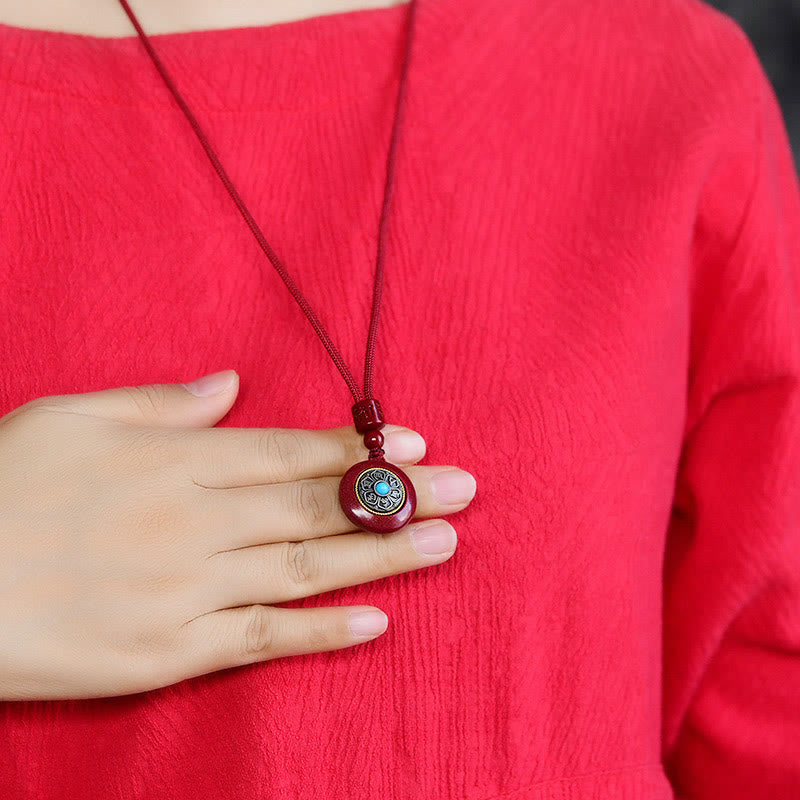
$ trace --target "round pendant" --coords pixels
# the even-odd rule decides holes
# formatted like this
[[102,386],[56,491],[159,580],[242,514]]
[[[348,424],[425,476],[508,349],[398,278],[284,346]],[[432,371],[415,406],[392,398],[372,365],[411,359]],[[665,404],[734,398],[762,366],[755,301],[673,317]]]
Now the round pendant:
[[398,467],[385,461],[382,456],[357,463],[347,470],[339,483],[339,497],[341,506],[348,519],[360,528],[373,532],[382,533],[393,532],[404,526],[412,517],[416,508],[416,494],[412,483],[406,474]]

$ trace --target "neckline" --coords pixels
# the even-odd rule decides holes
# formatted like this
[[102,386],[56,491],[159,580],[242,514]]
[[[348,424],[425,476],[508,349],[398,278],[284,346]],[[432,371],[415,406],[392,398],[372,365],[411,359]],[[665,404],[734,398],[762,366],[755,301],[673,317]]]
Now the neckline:
[[[410,0],[389,5],[320,13],[308,17],[251,25],[239,25],[157,33],[148,31],[146,21],[139,15],[139,20],[151,40],[180,40],[186,38],[201,37],[205,34],[212,36],[223,33],[258,30],[268,34],[273,32],[277,35],[285,32],[300,31],[304,33],[320,34],[324,35],[326,29],[330,29],[344,22],[360,22],[370,17],[372,13],[404,8],[408,11]],[[0,32],[9,31],[14,33],[38,35],[51,35],[58,38],[101,41],[139,41],[138,37],[130,22],[125,19],[132,31],[122,36],[106,36],[70,31],[64,31],[26,26],[11,25],[0,21]],[[421,0],[417,0],[418,7]]]
[[[342,11],[261,25],[149,33],[144,20],[139,20],[191,107],[199,112],[305,112],[352,105],[379,86],[384,94],[398,80],[410,4],[409,0],[399,4]],[[0,22],[0,80],[40,92],[95,104],[175,110],[175,102],[135,33],[116,37],[14,26]],[[416,0],[416,30],[411,62],[423,59],[428,65],[442,58],[466,26],[467,15],[458,10],[459,0]]]

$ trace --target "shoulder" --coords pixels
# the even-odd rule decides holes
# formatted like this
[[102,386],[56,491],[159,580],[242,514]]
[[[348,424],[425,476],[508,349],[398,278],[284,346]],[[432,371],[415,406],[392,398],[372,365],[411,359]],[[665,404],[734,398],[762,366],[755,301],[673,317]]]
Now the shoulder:
[[607,75],[609,87],[639,89],[677,104],[695,106],[699,116],[741,115],[742,109],[764,91],[765,74],[751,40],[735,19],[702,0],[507,0],[500,6],[485,0],[466,0],[466,4],[479,7],[479,14],[487,23],[494,14],[501,29],[502,42],[521,69],[529,69],[543,58],[553,65],[558,65],[576,81],[588,76]]
[[[751,41],[737,20],[701,0],[505,0],[501,5],[490,0],[429,0],[430,6],[445,10],[457,35],[452,59],[439,58],[436,75],[440,89],[430,80],[431,91],[452,92],[454,87],[467,99],[459,113],[502,120],[502,133],[521,153],[536,153],[556,130],[563,150],[612,161],[635,154],[658,169],[689,171],[700,181],[712,162],[722,158],[742,159],[752,167],[753,154],[764,124],[775,124],[776,116],[765,117],[765,108],[776,107],[774,91]],[[443,28],[436,40],[444,41]]]
[[651,47],[662,47],[677,51],[746,45],[747,36],[734,18],[703,0],[546,0],[508,0],[499,8],[486,0],[461,0],[468,5],[477,5],[498,16],[514,17],[527,31],[541,25],[551,28],[558,27],[562,35],[580,37],[586,45],[591,38],[620,41],[632,46]]

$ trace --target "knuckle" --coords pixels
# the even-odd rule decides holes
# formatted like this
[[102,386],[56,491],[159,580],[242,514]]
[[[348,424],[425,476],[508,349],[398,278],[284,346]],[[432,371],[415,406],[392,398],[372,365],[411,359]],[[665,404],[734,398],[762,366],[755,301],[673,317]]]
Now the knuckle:
[[162,414],[168,408],[168,395],[166,387],[162,384],[144,384],[146,385],[128,386],[120,387],[144,417],[149,417]]
[[162,431],[158,429],[138,428],[131,428],[128,435],[119,447],[124,450],[125,460],[143,470],[152,470],[166,465],[174,460],[174,456]]
[[119,662],[127,684],[132,691],[144,691],[158,688],[176,680],[180,676],[172,676],[170,669],[176,637],[173,627],[165,623],[158,623],[151,619],[148,625],[135,632],[127,642],[119,647]]
[[283,548],[283,561],[284,573],[290,585],[303,587],[313,583],[317,571],[316,560],[310,546],[304,541],[286,542]]
[[38,429],[38,416],[35,412],[42,409],[30,404],[33,400],[12,410],[0,419],[0,424],[7,432],[18,431],[24,436]]
[[144,596],[154,596],[164,598],[170,597],[183,591],[190,583],[190,577],[178,568],[153,568],[144,572],[138,579],[137,588]]
[[335,498],[328,485],[319,480],[310,479],[296,482],[294,486],[293,511],[299,518],[304,530],[315,531],[322,529],[327,530],[332,522],[335,512]]
[[256,605],[249,608],[246,615],[243,648],[244,656],[263,655],[269,653],[273,648],[275,637],[275,627],[269,611],[265,606]]
[[389,537],[379,534],[371,534],[370,537],[372,563],[377,571],[381,573],[393,573],[396,569],[394,555],[394,551],[391,545],[393,540]]
[[124,652],[134,666],[145,665],[154,666],[159,663],[159,659],[167,653],[174,637],[172,629],[166,624],[158,620],[155,614],[148,616],[146,623],[139,628],[131,635]]
[[352,425],[338,429],[342,452],[342,463],[349,465],[364,460],[367,452],[363,440],[363,436],[356,431]]
[[334,645],[334,641],[331,632],[320,626],[312,626],[307,633],[305,637],[305,641],[306,649],[310,652],[320,652],[333,649]]
[[22,404],[11,411],[1,419],[8,420],[14,417],[24,416],[30,412],[49,410],[53,408],[49,397],[36,397]]
[[139,654],[121,660],[121,666],[126,675],[126,681],[129,685],[129,689],[133,691],[146,691],[159,688],[171,682],[170,676],[162,657],[151,654]]
[[[302,446],[300,438],[296,432],[289,429],[266,429],[256,439],[260,461],[266,465],[270,465],[288,480],[293,480],[300,475],[302,460]],[[267,471],[271,473],[272,469],[267,466]]]
[[[54,412],[65,411],[54,402],[54,397],[47,396],[32,399],[12,410],[0,419],[0,424],[9,425],[13,422],[14,426],[26,431],[38,429],[42,422],[58,419]],[[51,412],[49,417],[46,412]]]
[[152,556],[157,553],[161,561],[140,564],[137,575],[146,574],[146,584],[154,591],[165,590],[169,587],[180,588],[188,578],[178,566],[193,548],[192,541],[197,528],[189,510],[190,504],[179,496],[175,496],[171,484],[157,487],[151,487],[139,497],[118,507],[118,520],[125,530],[131,531],[137,544],[148,549]]

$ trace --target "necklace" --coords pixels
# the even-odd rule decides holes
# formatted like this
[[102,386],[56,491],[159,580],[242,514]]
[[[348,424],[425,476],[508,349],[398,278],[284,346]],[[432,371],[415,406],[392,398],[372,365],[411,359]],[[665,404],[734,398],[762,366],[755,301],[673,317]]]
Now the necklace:
[[355,402],[350,408],[355,426],[369,452],[368,458],[351,466],[341,478],[339,486],[339,502],[347,518],[358,527],[377,533],[388,533],[402,528],[414,514],[416,507],[416,495],[412,482],[400,468],[384,460],[384,438],[380,430],[385,424],[380,404],[372,395],[375,341],[379,317],[383,283],[383,269],[388,213],[392,193],[396,150],[405,94],[405,88],[414,30],[416,0],[410,0],[408,30],[388,158],[383,206],[380,220],[372,306],[366,349],[363,393],[359,387],[321,322],[270,246],[230,180],[196,119],[165,68],[126,0],[119,0],[155,66],[197,135],[217,173],[236,204],[261,247],[310,322],[351,391]]

